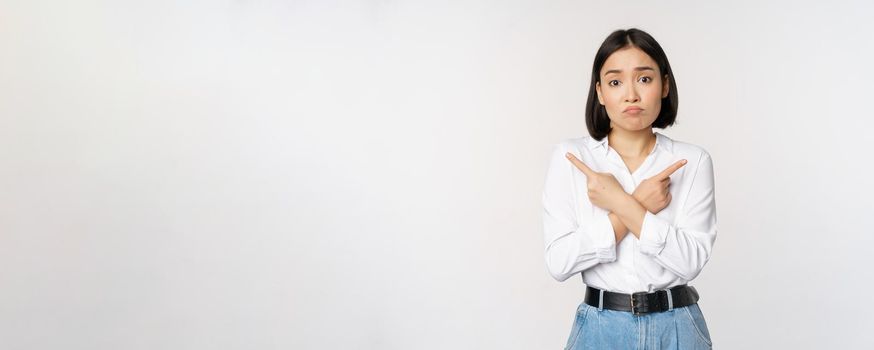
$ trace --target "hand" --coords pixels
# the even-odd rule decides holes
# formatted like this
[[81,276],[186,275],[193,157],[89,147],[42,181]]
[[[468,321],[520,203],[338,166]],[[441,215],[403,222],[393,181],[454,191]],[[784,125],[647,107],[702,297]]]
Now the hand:
[[620,205],[627,194],[620,184],[611,173],[594,172],[571,153],[566,153],[566,157],[580,170],[586,175],[587,181],[587,193],[591,203],[608,211],[614,211],[615,208]]
[[686,164],[686,160],[684,159],[673,164],[655,176],[643,180],[633,192],[632,197],[636,200],[646,209],[653,214],[657,213],[663,209],[670,203],[672,198],[669,190],[670,186],[670,175]]

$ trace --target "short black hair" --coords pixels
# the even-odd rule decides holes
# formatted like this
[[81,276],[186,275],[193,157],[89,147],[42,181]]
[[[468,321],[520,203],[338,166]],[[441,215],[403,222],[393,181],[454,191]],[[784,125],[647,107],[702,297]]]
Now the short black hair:
[[605,62],[612,53],[627,47],[637,47],[651,57],[658,65],[660,72],[659,79],[663,79],[664,75],[668,75],[669,87],[668,96],[662,99],[660,113],[651,126],[655,128],[665,128],[673,125],[676,119],[678,104],[677,87],[675,79],[666,55],[662,48],[652,36],[641,30],[632,28],[625,30],[617,30],[613,32],[604,40],[595,57],[592,72],[592,76],[585,114],[587,127],[590,135],[597,140],[601,140],[611,132],[610,120],[605,107],[600,104],[597,94],[596,85],[600,80],[600,72]]

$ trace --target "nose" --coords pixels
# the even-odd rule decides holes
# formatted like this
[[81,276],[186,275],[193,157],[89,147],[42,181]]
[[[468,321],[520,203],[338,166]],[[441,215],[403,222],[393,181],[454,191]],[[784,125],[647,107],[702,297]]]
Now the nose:
[[639,95],[637,91],[636,92],[636,87],[632,84],[628,84],[632,86],[630,86],[625,89],[625,102],[634,103],[639,101]]

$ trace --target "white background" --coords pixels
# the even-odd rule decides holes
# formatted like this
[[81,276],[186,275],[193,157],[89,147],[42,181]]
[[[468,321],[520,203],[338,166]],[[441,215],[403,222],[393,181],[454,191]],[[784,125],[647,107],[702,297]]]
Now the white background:
[[716,6],[692,1],[621,3],[614,1],[262,1],[4,1],[0,7],[0,349],[559,349],[564,345],[584,289],[578,276],[559,284],[545,271],[540,199],[550,146],[562,139],[586,135],[584,109],[594,54],[605,37],[615,29],[636,27],[651,33],[665,49],[676,76],[680,102],[678,123],[664,134],[706,148],[714,158],[719,232],[712,259],[695,282],[715,345],[721,349],[864,348],[870,339],[872,232],[871,148],[874,43],[871,4],[737,1]]

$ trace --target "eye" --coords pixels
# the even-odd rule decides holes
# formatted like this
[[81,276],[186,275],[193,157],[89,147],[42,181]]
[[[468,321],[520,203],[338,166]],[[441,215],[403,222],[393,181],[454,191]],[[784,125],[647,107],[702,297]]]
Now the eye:
[[641,80],[647,80],[642,82],[647,83],[648,83],[652,81],[652,77],[651,79],[649,76],[644,76],[639,79]]
[[608,85],[611,86],[619,86],[617,85],[612,84],[615,82],[618,84],[619,81],[617,80],[612,80],[608,82]]

